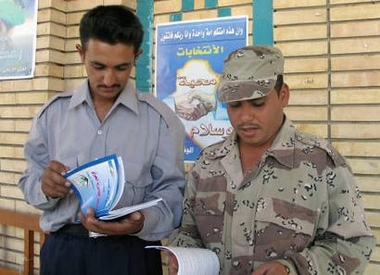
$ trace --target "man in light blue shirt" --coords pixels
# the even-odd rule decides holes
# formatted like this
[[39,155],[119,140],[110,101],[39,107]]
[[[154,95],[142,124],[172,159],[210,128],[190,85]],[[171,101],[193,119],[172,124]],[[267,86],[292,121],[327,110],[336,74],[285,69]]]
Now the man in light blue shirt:
[[[98,6],[85,14],[81,21],[80,28],[81,45],[76,46],[88,75],[87,81],[76,90],[60,94],[48,102],[34,119],[29,138],[25,145],[25,153],[27,167],[19,183],[21,189],[28,203],[43,211],[40,225],[43,230],[50,233],[42,248],[41,255],[41,275],[80,274],[116,274],[141,275],[162,274],[160,254],[143,248],[149,244],[157,244],[159,240],[167,236],[180,224],[184,183],[183,151],[184,131],[182,124],[167,106],[152,95],[139,93],[129,80],[131,72],[141,51],[140,49],[143,33],[139,20],[130,10],[123,6]],[[119,206],[127,206],[162,198],[158,205],[131,214],[116,221],[101,221],[96,219],[93,210],[81,214],[78,199],[70,190],[70,183],[61,176],[69,170],[90,161],[114,153],[122,157],[126,181],[124,191]],[[99,233],[103,237],[89,238],[89,232]]]

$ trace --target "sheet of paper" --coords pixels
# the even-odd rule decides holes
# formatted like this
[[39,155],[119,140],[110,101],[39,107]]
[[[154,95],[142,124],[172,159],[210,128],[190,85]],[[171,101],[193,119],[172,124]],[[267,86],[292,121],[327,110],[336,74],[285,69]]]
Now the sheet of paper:
[[126,207],[119,208],[111,211],[107,215],[99,217],[100,220],[110,220],[118,218],[129,214],[133,212],[147,208],[156,205],[160,200],[161,202],[162,198],[159,198],[148,202],[130,206]]

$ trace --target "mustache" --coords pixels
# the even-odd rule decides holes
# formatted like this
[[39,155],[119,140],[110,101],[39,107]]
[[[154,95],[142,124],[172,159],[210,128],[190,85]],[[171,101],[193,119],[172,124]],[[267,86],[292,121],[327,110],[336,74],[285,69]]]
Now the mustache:
[[114,88],[120,88],[120,85],[118,84],[116,84],[109,86],[102,84],[98,85],[98,88],[107,88],[105,89]]
[[260,128],[260,125],[256,123],[252,123],[248,122],[250,123],[244,122],[246,123],[242,123],[235,125],[234,129],[235,128],[236,129],[240,129],[255,128]]

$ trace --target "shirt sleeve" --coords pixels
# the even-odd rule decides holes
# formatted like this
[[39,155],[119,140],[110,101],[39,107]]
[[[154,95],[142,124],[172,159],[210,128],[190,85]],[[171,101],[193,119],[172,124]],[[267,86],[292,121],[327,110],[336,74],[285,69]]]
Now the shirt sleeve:
[[202,240],[196,225],[194,214],[194,205],[196,193],[196,180],[193,175],[193,173],[189,173],[187,180],[187,184],[185,190],[185,197],[183,205],[184,210],[183,214],[181,227],[174,231],[170,238],[170,244],[174,246],[187,247],[196,247],[203,248],[205,247]]
[[[326,172],[326,175],[330,180],[327,185],[328,191],[328,205],[325,210],[322,210],[317,226],[317,231],[313,242],[301,252],[297,253],[289,253],[280,261],[287,266],[291,274],[362,274],[369,261],[372,250],[377,242],[371,233],[365,217],[365,213],[362,204],[356,182],[348,166],[343,165]],[[328,228],[322,231],[321,228]]]
[[27,142],[25,144],[24,150],[27,166],[18,184],[19,187],[23,193],[27,203],[41,210],[45,210],[53,208],[58,203],[59,199],[48,198],[42,191],[41,186],[41,178],[45,168],[48,166],[49,156],[46,139],[47,134],[45,125],[46,125],[46,115],[41,115],[34,118]]

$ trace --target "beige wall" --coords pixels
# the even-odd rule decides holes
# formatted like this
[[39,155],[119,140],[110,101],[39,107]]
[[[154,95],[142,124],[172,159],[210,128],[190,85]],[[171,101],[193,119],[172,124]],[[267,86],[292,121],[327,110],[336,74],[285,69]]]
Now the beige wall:
[[[274,41],[287,58],[285,78],[291,88],[291,102],[286,112],[299,128],[327,138],[347,157],[359,182],[369,221],[378,239],[378,246],[373,253],[371,262],[365,274],[376,274],[380,264],[380,90],[380,1],[330,0],[273,0],[275,11],[273,19],[274,23]],[[38,212],[23,201],[22,196],[16,185],[25,166],[22,149],[30,127],[31,120],[44,102],[53,94],[75,87],[85,77],[85,72],[75,51],[75,45],[78,41],[78,22],[83,13],[90,8],[99,4],[121,3],[136,8],[136,1],[121,1],[39,0],[38,31],[36,61],[36,73],[33,79],[6,81],[0,81],[0,207],[26,212]],[[0,259],[21,265],[23,260],[21,255],[23,234],[19,229],[0,227],[0,234],[6,235],[0,239],[0,254]],[[231,7],[232,15],[247,15],[249,19],[249,40],[252,44],[252,19],[253,9],[251,0],[218,0],[219,7]],[[175,0],[154,1],[155,23],[169,22],[171,13],[181,12],[181,1]],[[183,20],[204,19],[217,17],[217,9],[205,10],[205,0],[195,0],[195,10],[183,13]]]
[[[305,1],[273,0],[276,11],[274,15],[274,39],[287,57],[286,69],[288,73],[286,78],[293,90],[291,104],[287,111],[290,118],[297,123],[299,127],[329,138],[342,154],[347,157],[358,180],[370,224],[380,243],[380,198],[380,90],[379,86],[380,72],[380,40],[379,36],[380,16],[380,1],[330,0],[330,9],[326,9],[326,1],[318,0]],[[380,262],[380,251],[378,246],[372,256],[372,261],[365,274],[377,274]]]

